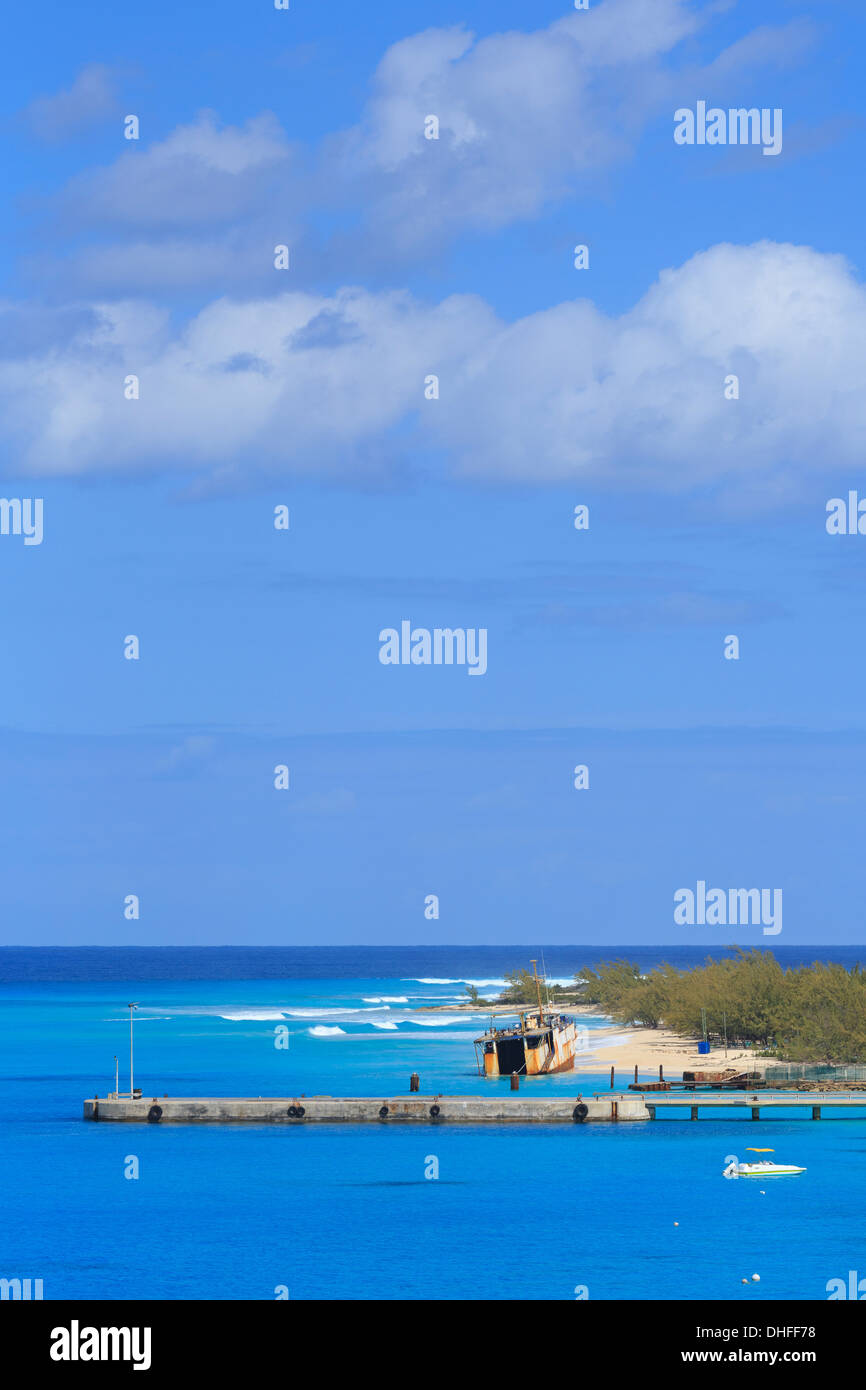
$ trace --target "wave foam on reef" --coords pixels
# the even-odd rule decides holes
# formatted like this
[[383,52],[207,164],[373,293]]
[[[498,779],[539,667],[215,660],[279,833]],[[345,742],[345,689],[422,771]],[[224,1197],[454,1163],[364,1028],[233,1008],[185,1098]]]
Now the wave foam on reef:
[[421,1019],[413,1015],[412,1017],[401,1021],[410,1022],[425,1027],[442,1027],[459,1023],[470,1020],[473,1016],[472,1015],[458,1016],[448,1016],[437,1019]]
[[345,1030],[337,1026],[316,1025],[308,1030],[310,1036],[319,1037],[326,1037],[340,1035],[345,1035]]
[[289,1017],[308,1018],[314,1018],[339,1015],[362,1014],[376,1012],[381,1012],[388,1009],[388,1005],[365,1009],[348,1007],[344,1008],[287,1008],[282,1012]]
[[[404,977],[408,982],[432,985],[454,985],[463,984],[480,989],[485,988],[496,988],[505,990],[508,986],[508,982],[502,978],[472,978],[468,977],[450,978],[426,977]],[[547,984],[565,987],[574,985],[574,977],[548,977]]]
[[363,1002],[371,1004],[396,1003],[409,1003],[408,996],[385,996],[363,997]]
[[405,977],[410,982],[432,985],[449,985],[466,984],[478,988],[495,986],[503,989],[507,987],[507,982],[503,979],[472,979],[467,977],[453,978],[418,977]]
[[454,1024],[471,1023],[485,1016],[468,1014],[460,1016],[454,1015],[445,1015],[436,1018],[420,1017],[415,1012],[400,1013],[388,1020],[357,1019],[347,1020],[352,1027],[361,1028],[372,1027],[377,1029],[393,1031],[399,1026],[419,1026],[425,1028],[440,1028]]
[[270,1021],[277,1020],[281,1021],[285,1018],[282,1012],[250,1010],[219,1014],[219,1017],[228,1021]]

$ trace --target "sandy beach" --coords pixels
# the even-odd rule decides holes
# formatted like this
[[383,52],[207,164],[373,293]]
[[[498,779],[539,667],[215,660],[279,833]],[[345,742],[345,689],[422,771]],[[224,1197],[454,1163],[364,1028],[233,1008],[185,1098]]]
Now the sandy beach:
[[[595,1073],[613,1066],[619,1071],[628,1072],[630,1081],[637,1065],[640,1080],[658,1079],[659,1066],[663,1067],[665,1077],[675,1078],[684,1070],[722,1070],[728,1067],[740,1070],[762,1070],[771,1059],[757,1057],[753,1050],[729,1045],[726,1056],[723,1046],[715,1046],[709,1055],[698,1053],[698,1038],[685,1038],[665,1028],[643,1028],[612,1024],[589,1032],[587,1050],[577,1056],[574,1071],[581,1073]],[[466,1012],[487,1017],[516,1016],[515,1006],[494,1004],[483,1007],[463,1003],[455,1005],[424,1006],[416,1012]],[[568,1015],[600,1017],[598,1008],[590,1005],[562,1004],[562,1011]]]
[[697,1052],[698,1039],[684,1038],[666,1029],[632,1028],[613,1026],[591,1031],[588,1041],[591,1050],[580,1054],[576,1060],[575,1072],[592,1073],[614,1066],[619,1071],[630,1073],[628,1080],[632,1080],[635,1064],[639,1070],[639,1079],[658,1079],[658,1067],[663,1066],[665,1077],[673,1077],[685,1070],[721,1070],[728,1066],[743,1070],[761,1070],[769,1060],[756,1057],[753,1051],[729,1046],[725,1057],[724,1047],[714,1047],[710,1055],[702,1055]]

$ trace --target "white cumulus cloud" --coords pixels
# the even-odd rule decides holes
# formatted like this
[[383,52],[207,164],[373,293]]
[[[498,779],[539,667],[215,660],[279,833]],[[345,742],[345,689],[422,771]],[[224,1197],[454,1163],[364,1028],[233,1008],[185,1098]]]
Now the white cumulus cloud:
[[[453,296],[431,305],[404,293],[345,289],[333,295],[290,293],[261,300],[216,300],[178,330],[167,312],[142,302],[79,306],[66,311],[57,347],[47,345],[45,329],[19,353],[0,360],[0,405],[14,467],[45,475],[162,468],[254,483],[266,474],[330,475],[361,482],[425,455],[455,475],[498,481],[586,480],[602,488],[684,493],[713,487],[744,501],[797,498],[811,478],[859,464],[866,409],[860,371],[866,345],[866,292],[842,258],[803,247],[764,242],[751,246],[718,245],[661,274],[632,309],[614,318],[585,300],[572,300],[507,324],[476,296]],[[132,372],[141,378],[140,400],[124,400],[123,379]],[[424,380],[431,373],[440,377],[439,400],[424,399]],[[724,382],[733,373],[739,378],[739,400],[725,399]]]
[[[355,278],[374,266],[434,255],[463,233],[488,233],[536,217],[567,198],[592,191],[599,176],[631,158],[651,121],[712,92],[741,94],[746,75],[800,58],[814,39],[807,20],[751,30],[705,62],[686,43],[715,18],[717,5],[698,7],[689,0],[605,0],[586,11],[570,11],[543,29],[474,35],[461,27],[428,29],[394,43],[381,58],[356,124],[305,149],[293,142],[274,114],[263,113],[240,126],[224,125],[208,110],[159,140],[129,148],[111,165],[79,174],[48,202],[70,248],[58,261],[34,253],[28,265],[43,284],[47,274],[86,293],[145,293],[188,286],[264,292],[275,243],[293,244],[295,276],[307,285],[324,272],[330,283]],[[429,115],[439,120],[439,139],[424,138]],[[97,245],[85,244],[90,229],[98,230]]]

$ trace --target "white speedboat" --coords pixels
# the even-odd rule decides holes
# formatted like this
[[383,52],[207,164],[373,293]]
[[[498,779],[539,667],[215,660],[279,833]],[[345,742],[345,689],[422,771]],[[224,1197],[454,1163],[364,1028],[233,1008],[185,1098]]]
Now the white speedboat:
[[768,1160],[747,1162],[737,1164],[737,1172],[739,1176],[766,1177],[770,1176],[794,1174],[805,1172],[806,1168],[794,1165],[778,1163]]

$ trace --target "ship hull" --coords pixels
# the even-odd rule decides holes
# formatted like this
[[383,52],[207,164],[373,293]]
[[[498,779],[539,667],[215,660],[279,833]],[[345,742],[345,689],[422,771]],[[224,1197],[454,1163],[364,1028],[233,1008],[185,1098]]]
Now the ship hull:
[[483,1068],[485,1077],[497,1077],[516,1073],[530,1077],[564,1072],[574,1069],[577,1047],[577,1033],[573,1022],[561,1030],[546,1030],[525,1034],[517,1033],[484,1041]]

